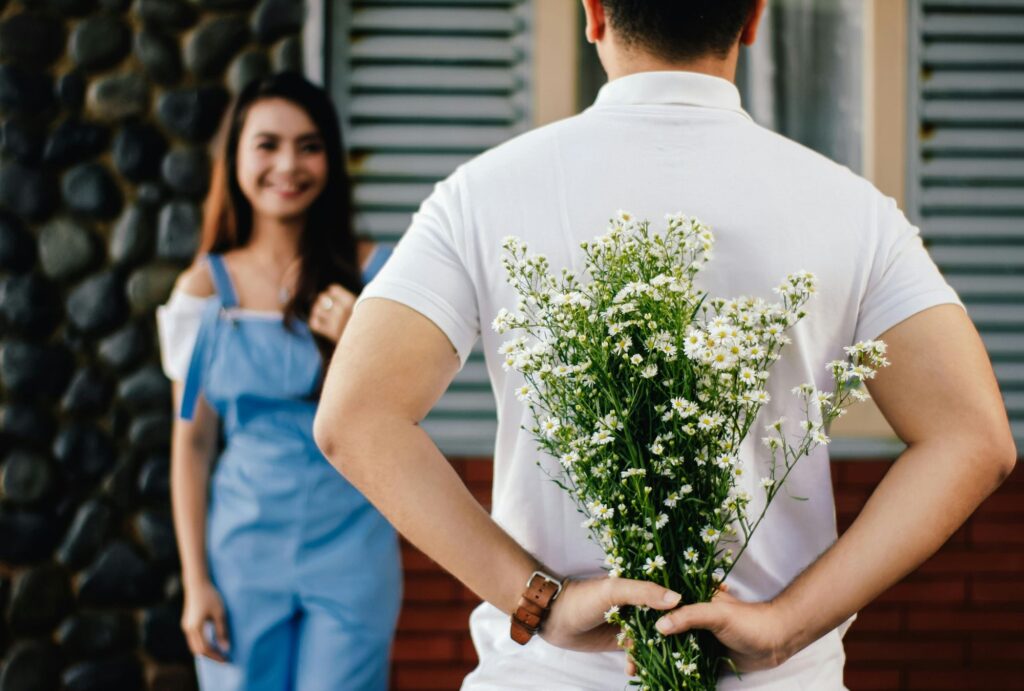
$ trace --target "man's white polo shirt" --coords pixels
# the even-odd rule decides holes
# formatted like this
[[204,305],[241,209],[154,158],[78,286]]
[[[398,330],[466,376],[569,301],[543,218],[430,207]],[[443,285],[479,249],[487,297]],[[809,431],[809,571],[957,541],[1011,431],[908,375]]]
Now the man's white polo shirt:
[[[728,81],[691,72],[648,72],[620,78],[603,87],[594,105],[582,114],[519,136],[460,167],[424,202],[390,261],[361,297],[395,299],[428,317],[446,334],[464,361],[481,335],[500,416],[494,456],[493,517],[516,540],[556,573],[577,576],[602,574],[602,552],[588,539],[575,506],[536,463],[558,471],[554,460],[541,457],[531,436],[521,429],[531,421],[512,391],[522,383],[519,375],[502,371],[497,350],[504,339],[489,328],[497,310],[517,304],[500,263],[502,237],[520,235],[533,251],[546,254],[554,268],[581,265],[580,242],[601,234],[618,208],[660,225],[666,213],[683,212],[711,226],[716,237],[715,255],[698,280],[714,296],[750,295],[773,299],[772,288],[789,272],[806,269],[818,275],[818,293],[808,305],[808,316],[791,331],[792,341],[770,375],[771,402],[762,412],[762,420],[802,419],[790,388],[804,382],[831,389],[825,362],[843,357],[842,346],[874,337],[919,311],[943,303],[960,303],[924,249],[918,233],[889,198],[846,168],[753,123],[741,108],[738,90]],[[742,599],[763,600],[773,597],[837,539],[828,453],[823,449],[800,461],[729,580],[732,592]],[[470,618],[481,666],[464,682],[467,689],[624,689],[623,654],[584,654],[558,650],[538,638],[523,648],[509,640],[507,615],[484,603]],[[842,688],[843,651],[839,632],[832,632],[778,669],[723,680],[720,688],[827,691]],[[752,484],[765,475],[768,456],[753,432],[739,454]]]

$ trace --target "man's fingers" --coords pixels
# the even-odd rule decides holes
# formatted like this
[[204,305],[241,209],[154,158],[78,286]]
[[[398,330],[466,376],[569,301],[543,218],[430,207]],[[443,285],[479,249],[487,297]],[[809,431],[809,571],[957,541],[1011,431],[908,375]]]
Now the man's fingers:
[[608,606],[622,605],[646,606],[660,610],[671,609],[679,604],[682,595],[671,590],[652,582],[620,578],[608,578],[609,600]]
[[712,602],[731,603],[742,602],[729,592],[726,586],[723,583],[712,597]]
[[676,634],[695,629],[702,629],[716,632],[718,627],[722,624],[724,615],[722,609],[719,605],[710,603],[700,603],[682,607],[661,617],[656,624],[657,630],[664,635]]
[[637,670],[634,662],[631,657],[627,657],[627,663],[625,667],[625,672],[627,676],[635,676]]

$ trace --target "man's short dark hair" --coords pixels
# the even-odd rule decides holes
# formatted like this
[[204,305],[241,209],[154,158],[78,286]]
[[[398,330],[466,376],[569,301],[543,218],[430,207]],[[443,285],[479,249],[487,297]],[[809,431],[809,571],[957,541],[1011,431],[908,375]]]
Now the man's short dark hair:
[[602,0],[611,27],[628,45],[642,49],[660,58],[674,62],[682,62],[710,55],[724,58],[736,41],[754,6],[756,0]]

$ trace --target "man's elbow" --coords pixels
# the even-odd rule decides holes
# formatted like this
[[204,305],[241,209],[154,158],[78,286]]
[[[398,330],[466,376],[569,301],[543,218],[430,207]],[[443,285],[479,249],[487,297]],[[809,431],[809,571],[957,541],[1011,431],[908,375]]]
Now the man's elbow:
[[1000,485],[1008,478],[1015,468],[1017,460],[1017,448],[1011,431],[1007,422],[1001,422],[1001,424],[989,425],[986,433],[975,434],[973,442],[977,459],[983,462],[985,467],[990,469],[996,486]]
[[1000,483],[1010,476],[1015,468],[1017,461],[1017,449],[1012,434],[1007,433],[1006,437],[999,450],[996,455],[996,459],[999,469],[999,481]]
[[343,467],[346,463],[346,450],[353,448],[352,440],[348,438],[351,434],[354,427],[352,419],[348,419],[346,423],[341,422],[345,417],[336,410],[328,410],[321,406],[314,417],[313,432],[314,440],[321,452],[327,459],[339,472],[343,472]]

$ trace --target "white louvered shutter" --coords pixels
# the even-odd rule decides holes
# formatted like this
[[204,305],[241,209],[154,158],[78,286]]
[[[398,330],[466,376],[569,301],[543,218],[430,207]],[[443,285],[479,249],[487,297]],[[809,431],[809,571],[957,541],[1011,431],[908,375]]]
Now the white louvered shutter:
[[907,204],[910,214],[919,225],[934,259],[963,299],[986,344],[1000,384],[1018,446],[1024,445],[1024,0],[912,0],[910,24],[910,89]]
[[[397,242],[410,223],[411,215],[439,182],[465,160],[529,128],[530,121],[529,1],[517,0],[344,0],[330,3],[328,81],[343,121],[354,186],[357,231],[388,245]],[[423,424],[445,454],[462,456],[491,455],[497,426],[494,400],[479,344],[464,368]]]

